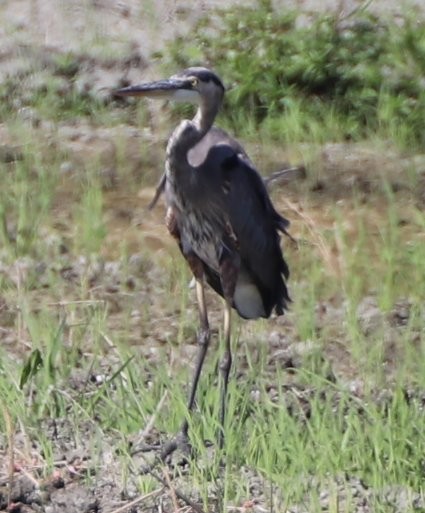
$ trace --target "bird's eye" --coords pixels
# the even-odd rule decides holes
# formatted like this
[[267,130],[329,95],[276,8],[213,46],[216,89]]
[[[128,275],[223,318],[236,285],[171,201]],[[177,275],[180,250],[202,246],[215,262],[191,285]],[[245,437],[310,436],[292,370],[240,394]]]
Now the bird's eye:
[[190,77],[190,81],[193,88],[196,88],[197,87],[199,82],[197,78],[196,77],[192,77],[191,79]]

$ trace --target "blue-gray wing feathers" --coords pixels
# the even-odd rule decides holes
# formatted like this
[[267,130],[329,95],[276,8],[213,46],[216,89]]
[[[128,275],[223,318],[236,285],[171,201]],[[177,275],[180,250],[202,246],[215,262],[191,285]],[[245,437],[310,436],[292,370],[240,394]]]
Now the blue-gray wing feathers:
[[[276,314],[282,314],[290,300],[285,281],[289,276],[289,271],[281,250],[279,231],[286,232],[289,222],[277,213],[274,207],[261,177],[248,160],[240,156],[234,148],[227,144],[218,144],[211,147],[203,163],[196,172],[203,175],[198,177],[207,188],[205,193],[209,195],[209,203],[220,204],[223,226],[229,224],[238,245],[229,243],[227,233],[223,231],[223,244],[230,251],[237,251],[240,258],[241,271],[240,308],[235,298],[235,307],[243,317],[268,317],[275,308]],[[219,294],[223,295],[220,278],[217,272],[206,265],[205,272],[208,282]],[[242,302],[248,301],[247,295],[255,295],[256,290],[262,302],[262,309],[252,305],[243,306]],[[251,302],[259,301],[253,297]]]

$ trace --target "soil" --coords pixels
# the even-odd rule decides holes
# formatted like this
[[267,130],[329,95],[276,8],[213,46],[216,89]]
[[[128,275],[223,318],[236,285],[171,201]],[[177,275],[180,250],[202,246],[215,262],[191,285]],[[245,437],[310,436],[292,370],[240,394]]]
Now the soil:
[[[45,292],[47,300],[56,305],[73,298],[73,284],[86,279],[95,290],[94,300],[108,302],[110,332],[119,333],[123,308],[135,312],[131,321],[135,328],[128,344],[136,346],[140,354],[150,359],[159,358],[159,349],[164,341],[176,336],[180,328],[173,303],[164,291],[151,294],[155,283],[161,283],[161,254],[177,252],[163,225],[163,210],[161,205],[147,217],[144,208],[153,196],[153,188],[163,161],[163,144],[157,144],[157,130],[142,130],[122,125],[111,128],[93,127],[89,123],[53,122],[18,104],[17,112],[40,147],[52,147],[64,157],[60,167],[65,184],[55,206],[59,231],[47,235],[63,253],[59,261],[43,261],[22,258],[7,266],[0,262],[0,273],[16,286],[24,281],[30,281],[35,305],[38,291],[44,289],[50,273],[60,273],[68,297],[58,297],[53,290]],[[156,61],[151,55],[176,35],[188,33],[195,20],[213,7],[230,5],[226,0],[200,1],[192,8],[175,1],[149,2],[104,0],[56,2],[52,0],[5,0],[0,7],[0,82],[18,81],[30,89],[41,88],[51,77],[58,57],[73,52],[79,56],[79,67],[74,85],[92,94],[107,98],[110,90],[124,82],[134,82],[156,75]],[[128,478],[125,490],[121,484],[121,470],[114,465],[118,438],[102,439],[96,452],[98,460],[90,459],[91,450],[81,440],[76,444],[71,423],[66,419],[48,420],[42,427],[54,444],[54,469],[46,473],[39,446],[28,449],[26,436],[21,432],[13,442],[18,454],[32,454],[32,461],[15,459],[11,469],[5,434],[0,435],[0,511],[19,513],[129,512],[174,511],[171,495],[158,486],[158,492],[141,499],[136,474]],[[301,226],[314,221],[326,229],[333,221],[322,205],[338,201],[342,207],[355,186],[366,199],[382,193],[380,181],[374,170],[385,173],[395,193],[417,204],[425,206],[425,155],[405,156],[390,148],[376,148],[372,143],[352,144],[326,144],[319,152],[322,170],[303,184],[288,185],[284,196],[275,188],[278,207],[292,218],[294,235],[304,232]],[[75,178],[86,163],[98,156],[99,172],[104,189],[108,223],[108,233],[98,261],[67,255],[66,244],[69,216],[66,204],[75,199]],[[352,512],[369,512],[374,498],[379,497],[397,512],[408,511],[411,506],[425,508],[419,495],[408,489],[371,490],[354,477],[347,479],[335,475],[319,496],[324,511],[332,510],[331,489],[336,490],[340,506],[350,496]],[[329,373],[360,397],[364,386],[345,349],[340,328],[345,306],[336,299],[332,302],[317,305],[318,326],[326,326],[332,337],[323,355],[329,363]],[[401,299],[390,314],[381,313],[374,295],[364,297],[356,313],[365,334],[384,329],[388,342],[386,363],[390,382],[397,357],[397,342],[410,313],[409,301]],[[285,368],[296,368],[312,348],[309,341],[294,340],[294,318],[270,320],[267,339],[271,376],[277,361]],[[0,297],[0,343],[20,360],[30,350],[16,330],[16,313],[6,298]],[[264,162],[264,172],[270,173],[290,163],[298,164],[303,153],[317,152],[317,148],[301,147],[292,151],[266,148],[253,144],[247,149],[254,160]],[[265,511],[270,491],[253,469],[240,469],[249,475],[251,499],[234,511]],[[353,1],[293,0],[291,4],[303,9],[306,18],[316,10],[338,9],[347,14],[362,3]],[[0,124],[0,161],[9,162],[23,157],[19,139],[10,127]],[[125,142],[122,158],[132,174],[144,170],[147,186],[131,192],[119,179],[117,140]],[[295,415],[308,415],[310,389],[288,380],[286,395]],[[129,241],[130,268],[123,268],[118,260],[117,245],[124,230]],[[341,273],[337,248],[324,249],[323,259],[330,273]],[[398,16],[399,1],[379,0],[370,6],[384,15]],[[421,171],[423,180],[412,194],[407,174],[412,165]],[[178,351],[182,361],[192,361],[196,347],[193,338]],[[221,315],[216,298],[210,293],[207,300],[213,305],[212,324],[217,326]],[[315,199],[306,207],[299,198],[305,187],[316,193]],[[256,343],[255,333],[247,330],[244,337],[255,359]],[[161,313],[140,322],[141,304]],[[76,370],[69,382],[70,390],[77,390],[84,378]],[[89,441],[97,426],[88,422],[79,427]],[[375,230],[381,219],[378,203],[369,220]],[[175,485],[196,501],[183,476]],[[91,375],[93,390],[102,381],[102,373]],[[279,394],[270,378],[269,394],[273,401]],[[288,506],[287,512],[302,513],[302,506]],[[141,141],[150,148],[147,154],[140,154]],[[134,467],[139,469],[144,461],[134,456]],[[154,260],[140,250],[141,244],[154,255]],[[106,370],[113,355],[107,354],[104,366]],[[196,317],[195,307],[189,306],[189,316]],[[17,227],[7,226],[12,238]],[[148,269],[151,282],[142,281]],[[413,3],[423,10],[422,0]],[[387,400],[383,392],[376,400]],[[347,203],[347,224],[351,220]],[[278,9],[284,2],[274,2]]]

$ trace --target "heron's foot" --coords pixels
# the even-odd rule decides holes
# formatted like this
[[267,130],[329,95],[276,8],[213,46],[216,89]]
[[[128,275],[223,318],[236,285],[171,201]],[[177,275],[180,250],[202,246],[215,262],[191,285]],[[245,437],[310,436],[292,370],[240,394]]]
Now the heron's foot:
[[152,462],[149,464],[141,468],[141,473],[145,474],[149,473],[155,469],[155,467],[166,464],[172,467],[185,466],[192,457],[193,451],[187,435],[183,432],[179,432],[175,437],[161,444],[156,444],[149,449],[157,453]]
[[193,453],[193,449],[189,441],[187,433],[181,430],[175,437],[162,445],[160,449],[160,453],[159,457],[161,461],[166,463],[170,462],[171,458],[174,453],[178,452],[182,457],[184,464],[191,457]]

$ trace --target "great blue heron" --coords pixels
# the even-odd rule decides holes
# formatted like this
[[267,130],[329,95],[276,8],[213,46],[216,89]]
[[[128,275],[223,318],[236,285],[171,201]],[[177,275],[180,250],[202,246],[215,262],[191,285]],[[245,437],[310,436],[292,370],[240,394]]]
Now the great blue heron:
[[[195,103],[199,107],[193,120],[182,120],[171,136],[167,144],[165,173],[157,193],[165,186],[167,208],[166,223],[171,234],[177,241],[181,251],[188,263],[196,281],[196,289],[200,318],[199,345],[198,356],[188,402],[189,413],[193,409],[198,381],[210,340],[210,333],[204,289],[205,280],[224,300],[224,352],[219,365],[221,380],[219,446],[223,444],[227,388],[232,359],[231,350],[231,312],[233,307],[244,319],[268,318],[274,309],[277,315],[282,315],[290,300],[285,282],[290,272],[281,252],[279,231],[285,233],[289,223],[275,210],[263,181],[240,144],[221,129],[212,126],[223,99],[225,89],[220,79],[214,72],[202,67],[192,67],[168,79],[119,89],[115,94],[150,97]],[[188,424],[186,420],[180,431],[187,438]],[[171,452],[176,446],[171,443],[166,451]]]

